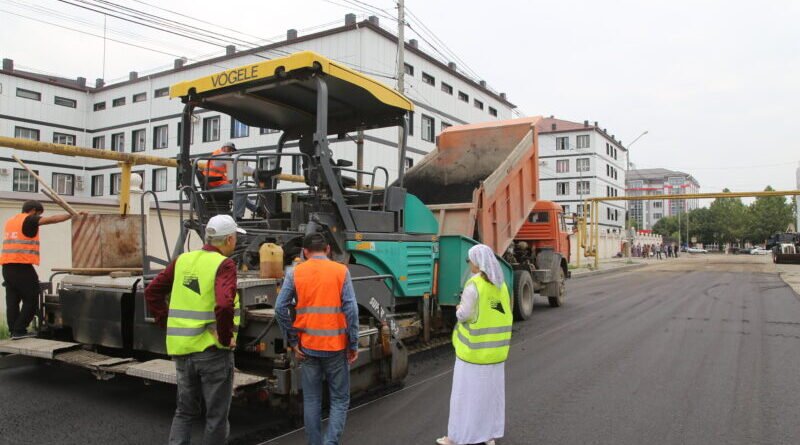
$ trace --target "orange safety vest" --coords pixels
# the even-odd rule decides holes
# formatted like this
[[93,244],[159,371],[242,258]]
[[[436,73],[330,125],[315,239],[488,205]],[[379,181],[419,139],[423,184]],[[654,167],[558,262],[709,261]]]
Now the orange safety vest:
[[2,254],[0,254],[0,264],[40,264],[40,249],[39,234],[38,229],[35,237],[27,237],[22,230],[24,221],[30,215],[26,213],[20,213],[7,221],[5,225],[2,249]]
[[[223,162],[216,162],[212,160],[208,160],[206,168],[201,169],[201,173],[207,178],[208,186],[212,188],[218,187],[222,185],[230,183],[227,174],[227,164]],[[212,154],[212,156],[217,156],[225,153],[222,148],[215,150]]]
[[312,258],[294,267],[294,282],[297,294],[296,317],[293,326],[298,332],[300,343],[304,348],[322,351],[340,351],[345,349],[347,345],[347,336],[346,332],[347,324],[342,308],[342,289],[346,278],[347,270],[346,266],[329,260]]

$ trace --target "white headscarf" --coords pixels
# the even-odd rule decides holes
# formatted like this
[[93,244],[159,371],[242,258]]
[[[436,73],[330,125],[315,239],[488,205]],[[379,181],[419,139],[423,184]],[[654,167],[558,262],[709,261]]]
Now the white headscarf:
[[488,246],[484,244],[479,244],[470,248],[468,252],[468,257],[471,262],[479,267],[480,271],[484,272],[488,278],[496,287],[501,288],[504,282],[504,276],[502,270],[493,250]]

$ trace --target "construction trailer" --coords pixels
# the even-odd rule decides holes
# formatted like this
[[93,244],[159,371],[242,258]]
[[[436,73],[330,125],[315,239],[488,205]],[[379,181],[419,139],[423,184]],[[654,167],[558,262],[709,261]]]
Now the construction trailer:
[[[183,199],[181,231],[176,245],[159,256],[145,242],[146,225],[144,215],[99,215],[73,222],[73,267],[45,284],[39,338],[0,343],[0,352],[33,355],[85,367],[101,378],[124,375],[175,384],[175,369],[165,352],[165,332],[148,312],[142,291],[162,267],[186,250],[190,237],[203,238],[207,220],[217,214],[230,214],[232,201],[243,196],[256,203],[256,211],[239,223],[245,229],[232,256],[239,269],[238,288],[242,309],[236,356],[235,393],[253,396],[297,414],[302,410],[298,369],[277,326],[274,307],[283,274],[262,268],[262,252],[279,253],[280,265],[288,268],[302,260],[301,240],[306,233],[323,233],[332,245],[331,259],[346,264],[354,283],[359,311],[359,360],[351,366],[351,391],[357,393],[382,385],[401,382],[407,373],[409,348],[445,340],[455,322],[455,307],[468,274],[467,249],[481,241],[493,247],[503,267],[509,287],[514,289],[515,311],[520,319],[530,317],[534,292],[541,292],[555,307],[563,303],[568,247],[560,206],[538,200],[538,162],[535,118],[447,129],[440,137],[438,149],[412,170],[404,173],[405,143],[399,144],[398,181],[389,184],[387,169],[379,166],[371,171],[356,170],[349,161],[333,158],[328,138],[373,128],[400,127],[407,135],[407,113],[414,108],[410,101],[392,89],[342,65],[308,51],[218,73],[171,87],[170,96],[184,102],[183,128],[189,128],[196,108],[222,112],[249,126],[281,130],[278,146],[254,151],[243,150],[213,160],[231,162],[233,179],[243,164],[256,168],[251,180],[235,182],[231,191],[207,188],[202,170],[211,157],[190,155],[191,133],[184,132],[177,166]],[[283,175],[281,167],[287,158],[297,158],[302,165],[302,176]],[[351,175],[366,177],[370,185],[361,187]],[[94,242],[101,243],[88,253],[82,249]],[[430,175],[449,178],[433,184]],[[58,151],[53,143],[37,147]],[[445,192],[434,196],[429,192],[433,187]]]

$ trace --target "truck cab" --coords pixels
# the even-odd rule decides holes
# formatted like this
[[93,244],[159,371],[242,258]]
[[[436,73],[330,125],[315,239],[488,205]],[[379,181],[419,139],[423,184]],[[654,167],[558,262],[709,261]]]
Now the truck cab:
[[524,241],[537,251],[548,249],[560,254],[567,264],[570,259],[570,246],[569,235],[562,208],[559,204],[550,201],[540,200],[535,205],[526,222],[516,236],[516,241]]

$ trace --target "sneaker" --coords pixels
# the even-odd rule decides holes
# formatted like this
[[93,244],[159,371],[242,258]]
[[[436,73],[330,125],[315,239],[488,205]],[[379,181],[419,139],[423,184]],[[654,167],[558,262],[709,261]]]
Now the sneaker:
[[11,336],[11,340],[18,340],[28,338],[36,337],[36,333],[32,333],[24,332],[26,333],[18,334],[14,334]]
[[442,437],[435,440],[438,445],[456,445],[449,437],[445,436]]
[[485,445],[495,445],[495,440],[490,440],[485,442]]

